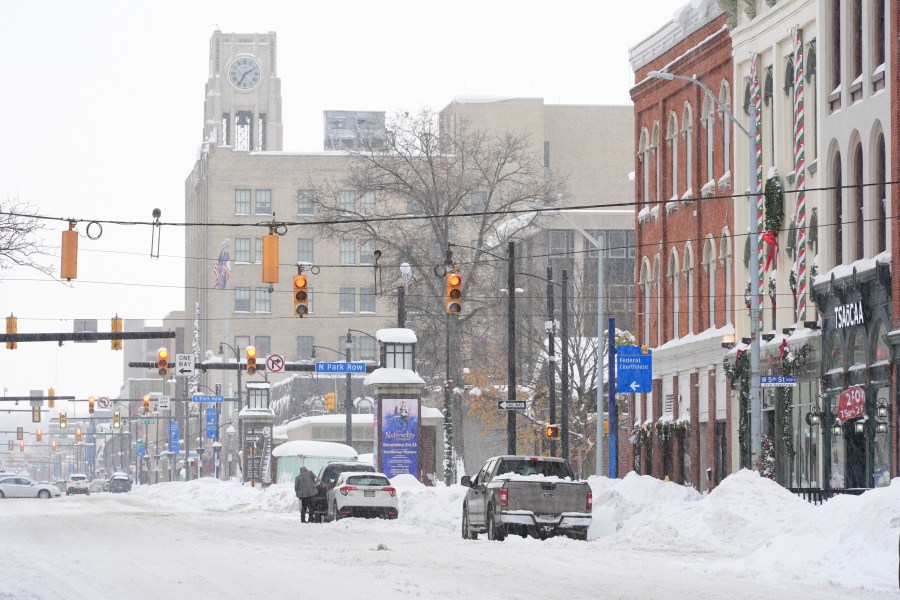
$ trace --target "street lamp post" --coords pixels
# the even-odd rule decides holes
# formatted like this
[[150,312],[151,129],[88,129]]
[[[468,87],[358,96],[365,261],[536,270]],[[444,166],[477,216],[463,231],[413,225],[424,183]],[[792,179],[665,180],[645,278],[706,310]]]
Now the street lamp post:
[[751,348],[750,363],[751,445],[751,467],[756,470],[760,469],[759,463],[761,447],[760,427],[761,417],[760,378],[760,355],[759,322],[760,302],[758,286],[759,266],[756,258],[759,252],[758,226],[755,205],[759,191],[759,183],[756,177],[755,142],[757,134],[756,119],[756,107],[753,101],[748,102],[749,116],[749,131],[743,128],[728,107],[721,104],[710,88],[696,78],[657,71],[650,71],[646,77],[665,80],[679,80],[689,82],[703,89],[713,103],[727,114],[736,127],[748,137],[748,176],[750,180],[749,211],[750,243],[751,247],[750,274],[750,298],[751,302],[750,313]]
[[[240,346],[236,348],[225,342],[220,342],[219,351],[219,355],[224,355],[224,347],[226,346],[234,352],[237,365],[237,381],[238,387],[237,391],[238,407],[238,414],[243,406],[241,385],[242,387],[240,361]],[[243,459],[243,446],[242,423],[239,417],[238,419],[239,428],[238,435],[238,445],[241,449],[240,455]],[[241,483],[243,486],[244,480],[244,471],[243,464],[241,464]],[[236,418],[232,412],[232,419]]]

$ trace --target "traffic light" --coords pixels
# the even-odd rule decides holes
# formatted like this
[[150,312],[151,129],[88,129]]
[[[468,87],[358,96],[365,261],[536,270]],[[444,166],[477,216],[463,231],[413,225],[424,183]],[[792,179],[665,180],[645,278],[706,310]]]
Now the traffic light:
[[117,411],[113,413],[112,426],[115,429],[120,429],[121,427],[121,416],[120,412]]
[[88,399],[88,404],[89,414],[94,414],[95,410],[95,399],[92,395]]
[[305,317],[309,312],[308,280],[305,275],[299,274],[294,276],[293,280],[294,294],[294,312],[296,316]]
[[42,440],[42,430],[43,429],[39,428],[36,431],[35,435],[36,439],[36,442],[41,442]]
[[166,377],[168,373],[169,365],[168,359],[169,355],[168,349],[164,347],[158,349],[158,359],[157,363],[158,369],[158,374],[162,377]]
[[12,440],[8,440],[8,449],[9,451],[13,451],[14,449],[14,441]]
[[59,416],[59,428],[62,429],[67,429],[67,414],[65,413],[60,413]]
[[461,276],[454,270],[447,274],[446,279],[446,314],[451,315],[459,315],[461,311]]
[[548,425],[545,430],[545,434],[546,438],[551,439],[560,439],[560,425]]
[[57,443],[55,439],[53,440],[51,440],[51,452],[56,452],[57,448]]
[[40,406],[33,406],[32,409],[32,422],[35,423],[39,423],[41,420],[40,409],[41,411]]
[[[122,318],[117,316],[111,319],[111,332],[116,333],[124,331]],[[111,339],[111,346],[112,350],[123,350],[123,340],[119,339]]]
[[75,229],[76,223],[71,221],[69,224],[70,229],[62,232],[61,255],[61,278],[69,280],[77,278],[78,233]]
[[262,283],[279,283],[278,273],[279,259],[279,247],[278,243],[279,237],[275,232],[275,228],[270,228],[270,233],[262,238]]
[[19,444],[19,448],[20,452],[24,452],[25,447],[25,443],[24,441],[20,441]]
[[254,375],[257,371],[257,352],[255,346],[248,346],[246,349],[246,362],[247,360],[246,370],[248,375]]
[[324,407],[325,411],[334,411],[336,402],[335,401],[335,396],[336,396],[334,392],[329,392],[325,394]]
[[83,433],[81,428],[79,427],[81,426],[76,425],[75,434],[75,440],[78,442],[82,441],[83,437]]
[[17,427],[16,434],[16,439],[20,441],[24,439],[23,436],[23,427],[19,426],[21,427]]
[[143,409],[143,413],[145,414],[149,414],[150,410],[150,397],[149,395],[145,395],[142,400]]
[[48,389],[48,404],[49,408],[54,408],[55,406],[55,389],[51,387],[51,388]]
[[[10,316],[6,317],[6,334],[12,334],[17,333],[17,318],[11,314]],[[6,346],[7,349],[17,349],[17,342],[7,341]]]

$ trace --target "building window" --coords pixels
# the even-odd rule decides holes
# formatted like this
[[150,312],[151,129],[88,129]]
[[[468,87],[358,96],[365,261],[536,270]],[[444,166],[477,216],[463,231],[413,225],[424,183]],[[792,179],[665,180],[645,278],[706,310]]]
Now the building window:
[[247,189],[235,189],[235,215],[249,215],[251,210],[251,190]]
[[271,354],[271,336],[256,336],[254,340],[255,346],[257,351],[257,355],[258,359],[264,360],[267,355]]
[[341,190],[339,194],[339,210],[346,212],[355,212],[356,206],[356,196],[354,191],[350,190]]
[[314,263],[314,238],[298,238],[298,262],[310,263]]
[[673,112],[670,116],[667,134],[667,138],[670,147],[671,161],[671,172],[670,176],[671,186],[671,199],[676,200],[678,197],[678,130],[677,118]]
[[360,198],[360,213],[364,215],[374,215],[376,211],[376,197],[374,191],[365,191]]
[[298,190],[298,208],[297,215],[315,215],[313,200],[314,196],[314,192],[310,190]]
[[828,99],[832,111],[840,107],[841,87],[841,58],[842,54],[841,43],[841,0],[832,0],[831,21],[831,45],[832,49],[831,60],[831,83],[832,90],[829,94]]
[[476,191],[470,193],[471,203],[470,212],[475,213],[481,213],[486,211],[488,203],[488,194],[484,191]]
[[249,263],[252,261],[251,250],[251,238],[242,237],[240,238],[235,238],[235,263]]
[[364,265],[372,265],[375,263],[374,248],[374,242],[370,240],[362,243],[359,246],[359,264]]
[[685,103],[682,122],[683,132],[685,141],[686,161],[686,188],[689,193],[693,193],[692,165],[693,143],[693,125],[692,110],[690,104]]
[[687,333],[690,334],[694,333],[694,273],[693,256],[691,246],[687,246],[685,250],[684,259],[684,272],[686,281],[687,307],[687,324],[688,328]]
[[359,307],[360,313],[370,313],[374,314],[376,311],[376,300],[375,287],[370,288],[360,288],[359,292],[360,298],[360,305]]
[[250,287],[236,287],[235,289],[234,312],[250,312],[251,308]]
[[639,202],[645,205],[649,205],[649,137],[646,128],[642,128],[639,143],[639,156],[640,175]]
[[416,199],[412,197],[407,197],[407,215],[423,215],[424,211],[420,203]]
[[723,231],[720,246],[720,255],[725,271],[725,289],[728,291],[725,294],[725,324],[732,324],[732,302],[733,294],[731,293],[732,287],[732,255],[730,242],[727,231]]
[[627,255],[625,231],[608,231],[609,240],[607,257],[614,258],[625,258]]
[[256,215],[272,215],[272,192],[268,189],[264,189],[262,190],[256,190]]
[[658,201],[661,197],[661,192],[660,183],[661,171],[659,157],[659,143],[660,139],[659,122],[654,120],[654,122],[651,139],[651,148],[654,161],[655,178],[654,185],[654,198]]
[[[732,128],[730,122],[732,116],[723,109],[719,112],[723,121],[723,168],[726,173],[730,173],[730,152],[731,146],[730,133]],[[727,81],[723,81],[720,90],[719,101],[723,107],[727,107],[731,105],[730,93],[730,89]]]
[[653,281],[656,287],[656,320],[657,342],[657,346],[661,346],[664,342],[664,331],[662,313],[662,284],[660,260],[659,255],[656,255],[654,263]]
[[356,247],[355,240],[341,239],[340,242],[340,249],[339,256],[341,265],[351,265],[356,264]]
[[670,288],[672,293],[671,297],[672,331],[672,339],[677,339],[679,336],[679,314],[680,310],[679,303],[679,297],[680,293],[679,286],[679,278],[677,254],[674,249],[670,257],[668,272]]
[[876,143],[875,162],[875,181],[876,185],[874,186],[875,196],[874,200],[876,204],[878,217],[876,222],[877,232],[877,253],[881,253],[887,251],[887,230],[888,226],[886,204],[886,162],[885,141],[883,133],[879,135]]
[[348,288],[340,287],[339,313],[356,313],[356,288]]
[[716,255],[715,246],[712,237],[706,239],[706,246],[704,250],[704,256],[703,260],[706,268],[708,288],[707,290],[708,314],[708,328],[716,328],[716,316],[715,312],[716,306],[715,302],[716,296]]
[[243,358],[243,354],[246,348],[251,345],[249,336],[235,336],[234,341],[234,348],[242,355],[241,358]]
[[641,340],[643,345],[651,345],[650,337],[651,317],[651,291],[652,281],[650,277],[650,268],[649,261],[645,258],[642,267],[641,281],[643,290],[643,307],[644,327],[643,336]]
[[413,346],[410,344],[388,343],[384,344],[385,364],[385,368],[413,369]]
[[843,240],[842,233],[842,228],[843,218],[842,211],[843,207],[841,162],[840,153],[835,153],[832,165],[832,207],[834,234],[833,256],[834,266],[842,264],[842,244]]
[[872,23],[874,31],[871,43],[873,64],[875,69],[872,75],[872,81],[873,91],[877,91],[885,87],[885,69],[886,65],[885,60],[885,0],[874,0],[872,10],[873,10]]
[[817,99],[816,48],[816,40],[812,39],[807,47],[807,51],[804,57],[805,63],[804,68],[808,86],[804,91],[804,96],[806,103],[806,107],[809,112],[805,116],[805,123],[804,134],[806,138],[805,143],[805,148],[808,155],[814,161],[817,157]]
[[258,236],[255,240],[255,252],[253,256],[253,262],[257,264],[262,264],[262,238]]
[[271,313],[271,294],[268,287],[257,287],[255,290],[255,313]]
[[543,163],[545,168],[549,168],[550,164],[550,141],[545,141],[543,145]]
[[358,343],[358,356],[359,360],[368,361],[376,361],[376,341],[373,339],[366,336],[360,336]]
[[852,66],[853,70],[851,74],[854,79],[853,86],[855,87],[857,83],[861,85],[861,79],[859,82],[855,81],[862,78],[862,57],[863,40],[862,17],[862,0],[852,0],[852,31],[851,33],[853,46],[852,49]]
[[626,230],[625,235],[627,251],[627,258],[636,258],[636,249],[635,232],[632,230]]
[[312,358],[312,353],[315,339],[314,336],[297,336],[297,360],[308,360]]
[[852,191],[854,196],[853,203],[855,209],[853,217],[855,221],[854,231],[855,231],[855,260],[861,259],[865,257],[864,235],[866,222],[865,217],[863,170],[863,155],[861,143],[857,143],[853,157],[853,172],[854,184]]

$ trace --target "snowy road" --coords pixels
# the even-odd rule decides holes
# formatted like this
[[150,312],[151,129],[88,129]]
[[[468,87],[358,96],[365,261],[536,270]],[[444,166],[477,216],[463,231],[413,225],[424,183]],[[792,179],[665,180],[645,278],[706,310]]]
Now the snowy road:
[[289,488],[276,486],[265,492],[212,480],[138,488],[130,494],[64,497],[47,501],[13,500],[0,501],[0,598],[324,598],[343,587],[351,596],[373,600],[407,597],[454,599],[573,598],[767,598],[897,598],[896,587],[888,590],[886,580],[896,582],[896,571],[865,589],[823,579],[816,583],[808,573],[762,572],[748,567],[745,559],[699,550],[686,543],[682,553],[615,542],[620,535],[602,536],[598,529],[594,541],[509,539],[502,543],[462,540],[458,528],[463,488],[414,489],[401,493],[401,518],[391,522],[353,519],[327,524],[301,524]]

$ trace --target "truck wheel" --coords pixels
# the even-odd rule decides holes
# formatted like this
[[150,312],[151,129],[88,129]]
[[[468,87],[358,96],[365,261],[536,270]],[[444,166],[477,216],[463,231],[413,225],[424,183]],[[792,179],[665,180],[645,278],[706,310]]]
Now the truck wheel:
[[478,538],[478,533],[470,531],[467,510],[467,506],[464,506],[462,516],[462,539],[475,540]]
[[502,524],[497,524],[494,515],[493,510],[488,510],[487,527],[488,539],[495,541],[501,542],[506,538],[506,533]]
[[588,532],[586,528],[576,530],[572,535],[572,538],[576,540],[583,541],[587,541],[587,534]]

